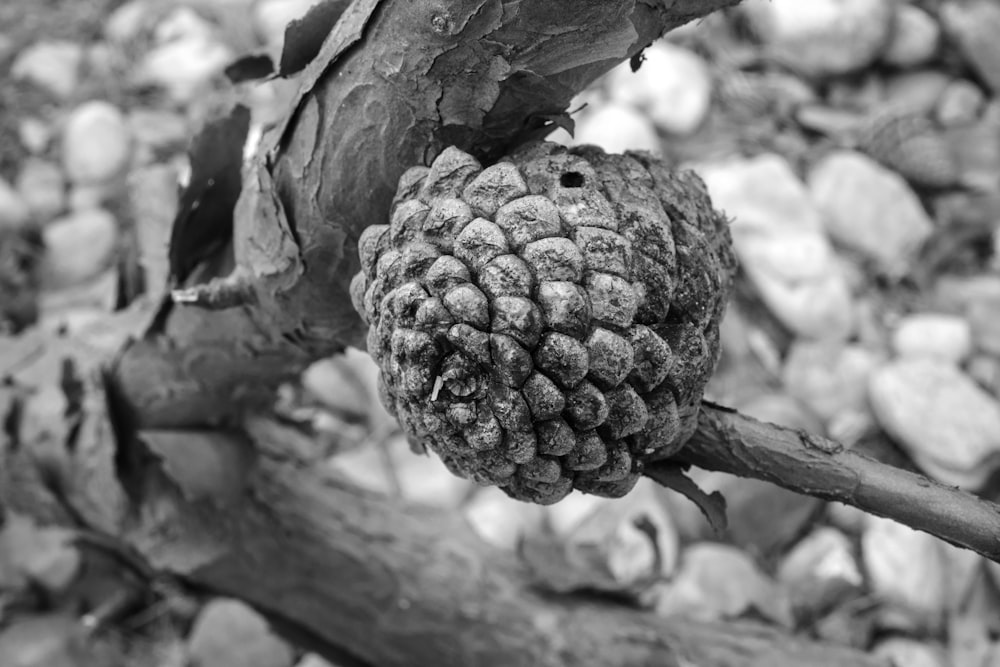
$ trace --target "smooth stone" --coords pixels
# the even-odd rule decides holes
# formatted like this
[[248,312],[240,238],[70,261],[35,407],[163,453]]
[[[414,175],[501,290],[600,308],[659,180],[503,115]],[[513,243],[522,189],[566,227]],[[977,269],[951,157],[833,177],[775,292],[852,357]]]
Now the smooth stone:
[[776,572],[777,579],[787,587],[797,608],[821,612],[853,592],[863,588],[864,582],[851,540],[839,530],[821,526],[798,542],[781,561]]
[[13,227],[19,227],[27,223],[31,216],[31,210],[29,206],[24,200],[18,190],[0,176],[0,228]]
[[23,200],[29,208],[36,221],[44,224],[64,211],[66,206],[66,182],[62,171],[55,163],[39,158],[29,158],[22,164],[17,181],[17,188]]
[[117,223],[111,213],[102,209],[90,209],[72,213],[49,224],[43,231],[46,253],[43,265],[43,283],[50,288],[70,287],[89,280],[100,274],[113,258],[117,243],[118,235]]
[[968,63],[990,89],[994,95],[1000,93],[1000,41],[996,38],[1000,31],[1000,6],[993,0],[953,0],[942,3],[940,10],[940,18],[945,32],[958,47]]
[[22,51],[11,66],[10,74],[15,79],[28,81],[61,99],[68,99],[76,90],[79,83],[80,70],[84,57],[84,49],[79,43],[64,41],[41,41],[29,46]]
[[903,178],[859,152],[841,150],[829,154],[813,167],[808,178],[809,190],[820,211],[827,229],[834,240],[876,262],[882,270],[895,276],[905,272],[913,256],[933,230],[933,224],[916,195]]
[[218,598],[207,603],[196,619],[190,633],[188,642],[190,655],[195,664],[216,667],[290,667],[294,661],[294,652],[292,647],[273,633],[269,623],[249,605],[237,600]]
[[708,67],[704,60],[692,51],[668,42],[656,42],[643,51],[644,60],[637,71],[633,72],[629,63],[623,63],[611,71],[606,79],[610,97],[614,102],[632,106],[647,115],[659,130],[684,137],[696,131],[703,122],[710,108],[712,96],[712,81]]
[[62,146],[63,167],[70,181],[82,184],[98,184],[105,183],[122,175],[128,165],[131,152],[131,138],[125,117],[118,108],[106,101],[94,100],[83,104],[74,109],[67,121],[63,131]]
[[805,72],[815,77],[847,74],[869,66],[879,58],[891,34],[895,4],[882,0],[747,0],[739,6],[755,34],[763,41],[766,49],[778,57],[787,59]]
[[644,150],[657,154],[662,153],[660,140],[651,122],[646,116],[629,106],[611,103],[584,115],[577,124],[574,145],[592,144],[600,147],[608,153],[622,153],[628,150]]
[[982,89],[974,83],[966,79],[957,79],[950,82],[940,96],[935,111],[937,119],[943,126],[948,127],[971,124],[978,118],[985,102],[985,95]]
[[873,650],[873,656],[889,660],[890,664],[908,667],[948,667],[953,663],[949,662],[943,649],[938,645],[931,644],[903,637],[893,637],[879,643]]
[[869,389],[871,403],[878,422],[911,456],[926,473],[942,482],[972,489],[979,487],[1000,463],[1000,404],[953,364],[944,361],[918,358],[894,360],[872,374]]
[[835,341],[813,341],[801,340],[793,343],[786,356],[782,374],[782,380],[787,391],[801,400],[824,420],[831,420],[846,413],[868,414],[868,385],[870,376],[879,366],[882,361],[881,354],[857,344],[845,344]]
[[901,68],[910,68],[922,65],[930,60],[936,55],[941,39],[941,31],[937,20],[920,8],[908,3],[899,3],[896,8],[894,30],[882,56],[883,62]]
[[213,78],[221,74],[223,70],[234,58],[231,49],[215,38],[207,38],[195,36],[165,43],[149,51],[136,67],[135,76],[137,83],[161,87],[176,104],[188,104],[208,88]]
[[18,135],[21,143],[31,154],[38,155],[46,151],[49,146],[53,136],[53,129],[44,121],[35,117],[28,116],[20,119],[18,126]]
[[289,22],[301,18],[319,0],[262,0],[254,7],[252,21],[255,30],[265,43],[271,45],[279,45],[283,43],[285,30]]
[[917,531],[889,519],[870,516],[861,538],[861,552],[872,593],[879,599],[910,614],[915,618],[933,623],[941,619],[948,593],[947,558],[941,540],[927,533]]
[[735,247],[743,268],[771,311],[795,333],[810,338],[846,338],[855,326],[852,300],[845,276],[824,233],[818,209],[785,158],[774,154],[766,154],[753,158],[698,165],[696,169],[705,182],[715,206],[732,218],[731,229]]
[[915,313],[905,317],[898,322],[892,334],[892,347],[898,356],[912,358],[930,358],[958,364],[972,353],[972,332],[969,322],[961,317],[940,313]]

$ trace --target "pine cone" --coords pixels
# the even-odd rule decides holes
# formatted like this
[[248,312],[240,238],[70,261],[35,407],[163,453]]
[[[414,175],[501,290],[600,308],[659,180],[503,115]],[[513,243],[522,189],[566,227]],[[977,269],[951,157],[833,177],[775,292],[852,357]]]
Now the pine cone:
[[592,146],[570,149],[542,142],[528,147],[485,169],[470,155],[449,147],[429,167],[410,168],[400,179],[390,224],[369,227],[358,241],[362,270],[350,285],[354,303],[369,325],[368,350],[379,365],[381,398],[414,442],[428,445],[455,474],[502,488],[511,497],[543,504],[554,503],[575,489],[609,497],[624,496],[638,480],[643,461],[675,453],[693,432],[703,391],[718,357],[718,326],[731,286],[735,264],[726,220],[712,209],[703,184],[692,172],[672,173],[648,154],[607,155]]

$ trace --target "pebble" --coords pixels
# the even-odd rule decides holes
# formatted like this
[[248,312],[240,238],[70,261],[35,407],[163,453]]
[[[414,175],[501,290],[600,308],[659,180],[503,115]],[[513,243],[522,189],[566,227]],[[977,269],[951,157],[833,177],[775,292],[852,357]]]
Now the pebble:
[[1000,452],[1000,404],[953,364],[938,360],[906,358],[891,362],[875,372],[871,377],[869,391],[872,407],[879,423],[910,455],[920,468],[939,481],[971,489],[979,487],[996,467],[995,460]]
[[131,147],[131,139],[125,117],[117,107],[107,101],[95,100],[83,104],[74,109],[67,121],[63,132],[62,145],[62,156],[63,166],[70,182],[83,184],[98,184],[107,182],[123,174],[129,162]]
[[113,216],[104,209],[90,209],[72,213],[49,224],[43,231],[46,253],[43,265],[43,283],[50,288],[61,288],[73,286],[96,277],[109,263],[113,257],[117,242],[117,225]]
[[967,79],[957,79],[950,82],[940,96],[935,111],[936,118],[941,125],[948,127],[972,124],[979,116],[985,102],[985,95],[980,87]]
[[283,43],[285,29],[288,23],[301,17],[319,0],[260,0],[253,10],[253,24],[255,29],[265,43],[272,46],[277,46]]
[[577,124],[574,140],[575,145],[593,144],[610,153],[622,153],[628,150],[643,150],[658,154],[662,153],[660,140],[651,122],[645,115],[626,105],[611,103],[584,114]]
[[134,70],[137,83],[161,87],[175,103],[186,104],[192,101],[209,86],[210,82],[234,59],[233,52],[215,37],[203,37],[196,35],[164,43],[149,51]]
[[947,74],[937,69],[905,70],[888,77],[885,81],[885,106],[903,113],[922,115],[932,112],[950,83],[953,79]]
[[1000,117],[990,113],[990,107],[975,123],[947,128],[945,135],[957,160],[961,183],[971,189],[986,192],[996,192],[1000,170],[1000,141],[996,141],[1000,133]]
[[541,524],[543,517],[543,508],[538,505],[513,500],[497,487],[489,487],[478,490],[475,495],[463,508],[463,513],[476,533],[488,543],[498,548],[514,552],[528,529]]
[[51,220],[66,209],[66,183],[61,169],[55,163],[39,158],[31,157],[24,161],[18,174],[17,187],[21,197],[27,205],[36,221],[43,224]]
[[607,79],[608,90],[612,100],[618,103],[632,106],[646,115],[660,131],[684,137],[696,131],[703,122],[711,105],[712,93],[712,82],[708,67],[702,58],[690,50],[665,42],[656,42],[643,51],[644,60],[637,71],[633,72],[629,63],[623,63],[610,72]]
[[44,121],[35,117],[28,116],[20,119],[18,123],[18,136],[21,143],[30,153],[37,155],[43,153],[48,147],[51,141],[53,134],[51,127]]
[[793,343],[787,354],[782,372],[782,378],[786,391],[806,404],[825,421],[835,420],[845,414],[869,415],[868,384],[871,373],[877,369],[883,360],[879,353],[857,344],[846,344],[836,341],[814,341],[800,340]]
[[996,39],[1000,31],[1000,6],[993,0],[951,0],[943,3],[940,8],[940,19],[945,31],[957,45],[968,63],[994,94],[1000,93],[1000,42]]
[[296,667],[337,667],[334,664],[315,654],[310,653],[305,655],[296,665]]
[[294,660],[294,651],[287,643],[273,634],[267,621],[251,607],[240,601],[220,598],[207,603],[196,619],[189,635],[189,651],[194,664],[216,667],[292,667]]
[[799,399],[783,393],[774,392],[761,394],[757,393],[747,401],[738,402],[733,406],[741,412],[756,419],[786,427],[811,432],[821,432],[823,428],[822,424]]
[[805,73],[815,77],[841,75],[864,68],[877,60],[890,36],[894,17],[893,3],[879,0],[747,0],[739,6],[755,33],[774,55],[791,62]]
[[28,222],[31,216],[30,208],[20,195],[17,189],[0,176],[0,228],[18,227]]
[[735,247],[743,268],[769,308],[790,330],[804,337],[844,339],[851,333],[854,321],[851,297],[846,280],[823,230],[819,212],[802,183],[784,158],[774,153],[756,157],[702,165],[696,168],[707,186],[715,206],[733,219],[731,228]]
[[850,539],[837,529],[821,526],[801,540],[781,561],[776,574],[778,580],[786,586],[796,607],[814,612],[821,612],[853,592],[862,589],[864,582]]
[[966,319],[953,315],[937,313],[916,313],[907,316],[900,320],[892,334],[892,348],[899,357],[936,359],[957,365],[970,355],[972,350],[972,331],[969,323]]
[[104,24],[104,35],[112,42],[122,44],[138,38],[146,27],[151,11],[149,0],[130,0],[120,5],[110,13]]
[[67,99],[75,92],[79,84],[80,70],[84,57],[84,48],[75,42],[63,41],[42,41],[25,48],[18,56],[11,67],[10,72],[14,79],[25,80],[51,93],[59,99]]
[[879,599],[894,606],[918,619],[932,622],[940,619],[947,596],[947,558],[941,541],[927,533],[916,531],[893,520],[870,516],[861,539],[861,553],[871,590]]
[[923,65],[934,57],[940,44],[941,31],[937,21],[925,11],[911,4],[901,3],[897,5],[893,32],[882,56],[883,62],[901,68],[910,68]]
[[873,653],[875,657],[887,659],[893,665],[909,667],[947,667],[951,664],[940,646],[926,643],[903,637],[894,637],[881,642],[874,648]]
[[822,220],[834,240],[876,262],[880,268],[891,275],[899,275],[905,272],[913,255],[930,235],[933,228],[931,220],[913,191],[901,177],[859,152],[841,150],[829,154],[813,167],[808,178],[810,194],[822,213]]
[[992,297],[987,296],[973,300],[967,306],[967,317],[971,327],[971,334],[976,348],[980,351],[1000,358],[1000,294]]
[[171,111],[147,108],[137,108],[129,111],[127,121],[132,135],[138,144],[158,150],[162,149],[183,147],[190,140],[190,132],[187,119],[182,115]]

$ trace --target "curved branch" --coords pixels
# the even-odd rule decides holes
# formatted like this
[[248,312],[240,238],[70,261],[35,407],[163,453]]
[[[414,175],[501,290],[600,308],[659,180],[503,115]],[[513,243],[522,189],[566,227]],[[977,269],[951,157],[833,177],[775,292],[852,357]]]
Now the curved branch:
[[758,421],[745,415],[706,402],[702,405],[697,432],[675,458],[706,469],[765,480],[793,491],[855,506],[871,514],[889,518],[1000,562],[1000,506],[953,487],[944,486],[921,475],[882,463],[847,449],[843,445],[823,437]]

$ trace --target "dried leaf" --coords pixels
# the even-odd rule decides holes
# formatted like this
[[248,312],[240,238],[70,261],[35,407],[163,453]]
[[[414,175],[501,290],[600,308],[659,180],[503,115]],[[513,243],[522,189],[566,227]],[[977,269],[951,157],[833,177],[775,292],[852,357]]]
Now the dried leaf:
[[233,211],[241,189],[241,173],[243,162],[243,151],[250,124],[250,110],[238,104],[228,115],[207,124],[196,137],[188,154],[192,170],[190,180],[181,197],[171,236],[169,257],[172,276],[177,283],[183,282],[198,263],[209,257],[232,238]]
[[680,570],[670,583],[662,589],[656,607],[660,615],[680,615],[708,620],[732,619],[754,612],[788,627],[793,624],[790,603],[778,586],[763,573],[745,552],[730,546],[711,543],[700,543],[688,548],[684,553]]
[[59,594],[74,580],[80,565],[80,554],[74,543],[74,535],[71,531],[56,527],[41,527],[30,518],[11,512],[5,517],[3,529],[0,533],[0,588],[16,590],[29,582],[40,585],[50,594]]
[[718,492],[706,493],[692,480],[684,473],[684,466],[667,462],[659,462],[646,468],[646,475],[658,483],[683,495],[694,503],[701,511],[715,532],[719,534],[724,533],[727,527],[726,506],[726,499]]
[[[574,495],[545,510],[551,519],[529,531],[520,544],[519,555],[542,587],[559,592],[584,590],[608,592],[637,596],[645,591],[656,581],[670,574],[675,567],[678,550],[678,538],[672,522],[655,495],[655,489],[649,481],[642,482],[625,498],[611,500]],[[580,517],[575,521],[567,521],[567,507],[570,514]],[[578,499],[583,513],[571,509]]]
[[349,0],[324,0],[313,5],[302,18],[291,21],[286,27],[278,74],[283,77],[289,77],[304,69],[319,53],[324,41],[349,4]]
[[164,471],[179,488],[188,501],[208,500],[222,506],[235,502],[242,496],[254,463],[254,453],[245,442],[235,437],[230,438],[217,431],[180,431],[151,430],[139,432],[140,437],[150,451],[160,459]]
[[274,63],[270,55],[263,53],[256,53],[243,56],[234,61],[224,69],[224,73],[231,83],[236,84],[262,79],[272,76],[275,72]]

